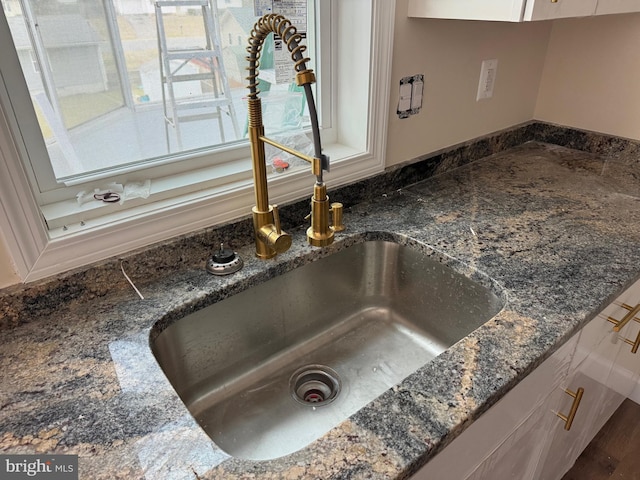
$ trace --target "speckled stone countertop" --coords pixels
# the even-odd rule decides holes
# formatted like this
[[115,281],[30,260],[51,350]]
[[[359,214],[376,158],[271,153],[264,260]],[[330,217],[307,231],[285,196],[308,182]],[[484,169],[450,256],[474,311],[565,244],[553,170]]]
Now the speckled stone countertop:
[[[251,245],[239,250],[248,265],[236,275],[221,278],[208,275],[201,266],[160,274],[152,282],[138,279],[144,300],[125,287],[106,294],[88,293],[70,299],[28,321],[19,321],[0,330],[0,453],[67,453],[80,455],[80,479],[132,479],[396,479],[408,477],[521,380],[640,275],[640,158],[634,155],[611,158],[547,144],[529,142],[406,188],[385,192],[344,212],[348,228],[329,249],[319,250],[305,245],[303,230],[295,231],[292,250],[266,263],[253,258]],[[167,325],[184,315],[271,277],[357,242],[379,238],[421,245],[438,253],[466,276],[481,271],[499,284],[507,306],[495,317],[305,449],[279,459],[258,462],[233,459],[217,448],[196,424],[161,372],[149,350],[149,335],[154,324]]]

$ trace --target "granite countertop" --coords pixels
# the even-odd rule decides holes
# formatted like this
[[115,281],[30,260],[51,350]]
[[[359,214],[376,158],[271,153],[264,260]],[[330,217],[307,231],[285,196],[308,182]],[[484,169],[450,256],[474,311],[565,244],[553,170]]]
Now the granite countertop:
[[[405,188],[381,194],[372,201],[353,206],[344,213],[348,229],[326,250],[306,246],[302,229],[294,233],[293,249],[271,261],[257,261],[251,245],[239,251],[247,263],[243,271],[229,277],[212,277],[202,267],[183,269],[140,283],[144,301],[130,289],[119,289],[106,295],[87,295],[61,303],[58,309],[0,331],[0,454],[37,453],[79,454],[80,478],[111,479],[301,479],[396,479],[411,475],[640,276],[640,158],[610,159],[557,146],[530,142]],[[193,420],[155,362],[149,348],[149,331],[159,321],[167,325],[182,315],[355,242],[388,237],[402,243],[419,242],[458,260],[461,273],[483,272],[501,286],[507,305],[498,315],[309,446],[293,454],[270,461],[245,461],[232,458],[217,448]]]

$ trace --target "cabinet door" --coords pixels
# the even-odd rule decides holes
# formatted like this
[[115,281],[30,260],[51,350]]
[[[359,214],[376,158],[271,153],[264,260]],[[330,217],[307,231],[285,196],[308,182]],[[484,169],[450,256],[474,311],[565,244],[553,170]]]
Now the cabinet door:
[[622,13],[640,12],[640,0],[486,0],[482,1],[474,0],[409,0],[408,17],[473,20],[502,21],[518,22],[527,21],[549,20],[563,18]]
[[639,12],[640,10],[640,0],[599,0],[596,10],[596,15],[600,15],[620,13]]
[[633,311],[640,302],[640,282],[636,282],[607,307],[586,326],[582,329],[571,367],[571,372],[580,368],[586,375],[616,391],[625,397],[629,396],[633,390],[637,381],[637,372],[638,368],[634,360],[636,356],[631,353],[633,346],[628,344],[637,341],[640,319],[631,320],[618,332],[614,331],[618,323],[626,317],[634,318]]
[[[549,397],[549,416],[553,419],[546,443],[546,453],[544,451],[535,478],[550,480],[560,479],[569,469],[602,425],[617,408],[625,397],[609,388],[608,383],[621,343],[616,341],[618,335],[611,332],[611,326],[598,317],[585,326],[581,333],[571,369],[566,384]],[[581,399],[570,430],[565,430],[565,422],[556,416],[557,412],[567,416],[578,399],[572,397],[566,390],[577,393],[579,388],[584,388],[584,393]],[[603,330],[606,335],[600,335]]]
[[469,476],[467,480],[529,480],[534,478],[535,468],[543,448],[543,440],[546,435],[546,421],[547,411],[543,408],[537,408],[473,473]]
[[[484,464],[488,471],[493,468],[488,460],[495,452],[502,458],[512,444],[519,444],[526,432],[539,432],[533,428],[536,424],[527,421],[546,400],[547,396],[559,385],[564,383],[573,355],[577,341],[576,335],[523,380],[477,420],[464,432],[413,476],[411,480],[465,480],[471,475],[482,475],[477,466]],[[514,458],[509,459],[515,464],[529,464],[531,459],[538,456],[538,452],[527,448],[512,450]],[[523,435],[513,436],[515,430],[520,430]],[[500,477],[485,477],[492,480]],[[537,439],[535,445],[542,445]],[[525,478],[521,474],[518,480]],[[475,476],[471,478],[482,478]]]
[[[575,392],[581,387],[584,391],[579,407],[576,413],[570,431],[564,430],[565,422],[561,419],[554,416],[557,411],[567,416],[575,399],[559,388],[550,398],[548,413],[549,417],[553,419],[549,435],[545,442],[546,446],[543,452],[535,475],[535,479],[554,480],[559,480],[571,467],[584,449],[610,416],[625,398],[579,371],[574,373],[567,383],[567,388]],[[606,409],[606,420],[602,413]]]
[[[575,393],[580,387],[585,390],[570,431],[564,429],[565,424],[560,418],[556,418],[546,441],[546,448],[536,473],[536,478],[547,480],[559,479],[568,471],[583,450],[633,389],[637,380],[636,372],[626,373],[626,369],[622,366],[622,359],[626,357],[628,348],[623,339],[632,334],[636,322],[632,321],[618,333],[613,330],[613,324],[606,320],[610,317],[620,321],[640,300],[640,283],[636,283],[583,328],[580,335],[565,387]],[[558,389],[549,399],[549,410],[568,415],[575,400],[562,389]]]
[[525,0],[409,0],[408,17],[477,20],[508,21],[517,22],[521,21]]
[[[617,339],[621,344],[620,350],[616,359],[616,363],[615,367],[611,373],[608,385],[613,389],[626,397],[631,397],[636,401],[640,401],[640,385],[639,381],[640,373],[640,321],[631,321],[620,333]],[[638,291],[635,302],[640,301],[640,293]],[[621,318],[622,312],[616,318]],[[638,396],[634,392],[634,390],[638,392]]]
[[544,20],[573,17],[589,16],[595,13],[598,0],[558,0],[554,2],[550,0],[527,0],[524,15],[524,20],[529,21]]
[[640,347],[634,352],[634,344],[639,342],[640,336],[640,322],[633,321],[626,330],[621,333],[621,341],[625,342],[621,347],[620,351],[616,360],[616,368],[612,375],[612,379],[610,383],[615,390],[623,394],[640,404]]

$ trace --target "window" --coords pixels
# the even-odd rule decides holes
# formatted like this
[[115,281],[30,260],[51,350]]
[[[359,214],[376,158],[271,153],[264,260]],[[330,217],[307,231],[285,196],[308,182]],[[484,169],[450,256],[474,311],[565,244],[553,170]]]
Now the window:
[[[33,173],[43,206],[74,197],[83,189],[90,191],[108,185],[115,174],[172,164],[171,173],[178,173],[193,169],[185,157],[201,156],[245,142],[246,117],[243,99],[246,89],[244,68],[246,52],[242,45],[222,47],[220,39],[225,32],[245,40],[256,20],[252,3],[218,10],[216,2],[191,2],[199,5],[186,5],[182,2],[147,3],[121,0],[115,2],[98,0],[70,1],[25,0],[7,19],[40,128],[49,161],[46,165],[33,165]],[[287,81],[275,86],[265,82],[262,90],[280,90],[279,96],[287,95]],[[263,69],[273,62],[273,49],[264,48]],[[49,208],[43,212],[51,228],[59,227]],[[223,161],[223,155],[209,156],[209,164]],[[301,28],[313,29],[314,15],[309,15],[310,22]],[[157,177],[154,172],[144,172],[145,179]],[[84,212],[88,219],[102,214]],[[39,66],[37,71],[27,67],[28,62]],[[31,145],[32,156],[41,154]],[[0,0],[6,6],[10,0]],[[313,2],[308,2],[313,14]]]
[[[154,25],[122,20],[125,5],[144,7],[143,2],[55,1],[22,0],[21,6],[38,6],[28,15],[40,15],[39,32],[42,39],[31,44],[43,72],[40,98],[27,77],[14,74],[20,56],[18,44],[14,56],[0,60],[0,92],[5,122],[0,127],[0,174],[1,224],[20,274],[28,281],[198,228],[245,216],[253,203],[249,156],[244,133],[243,84],[235,94],[232,71],[241,67],[221,56],[232,92],[227,107],[234,105],[236,124],[228,109],[222,113],[222,123],[215,121],[207,128],[208,142],[200,143],[205,135],[185,128],[180,139],[173,125],[165,121],[153,128],[161,133],[155,139],[132,145],[124,140],[149,126],[146,121],[127,123],[130,112],[149,116],[164,103],[141,67],[153,60],[148,52],[139,56],[134,69],[131,56],[122,54],[138,43],[142,50],[154,40],[136,38],[135,27],[144,32],[160,30]],[[332,160],[332,172],[326,177],[330,187],[356,180],[382,170],[385,132],[391,37],[394,7],[390,2],[347,1],[321,2],[311,9],[314,29],[310,29],[310,48],[318,78],[319,109],[322,115],[323,141]],[[68,9],[59,15],[78,32],[86,33],[82,48],[62,55],[54,37],[45,35],[41,19],[54,8]],[[270,196],[279,202],[302,198],[310,193],[308,169],[301,167],[270,178]],[[262,96],[266,111],[272,101],[272,120],[284,119],[283,109],[300,95],[276,86]],[[93,201],[93,191],[113,185],[131,186],[135,196],[120,205]],[[202,77],[199,67],[186,73],[196,81],[186,95],[199,96],[222,89]],[[93,135],[99,135],[114,117],[121,128],[109,141],[87,141]],[[11,45],[11,16],[6,12],[0,20],[0,42]],[[202,22],[201,12],[185,12],[180,21]],[[81,163],[93,160],[91,168],[73,171],[73,156]],[[169,28],[180,39],[180,24],[167,25],[167,39]],[[144,149],[165,149],[158,155],[139,154]],[[161,78],[159,58],[155,58],[155,81]],[[298,126],[305,126],[305,112],[299,110]],[[55,168],[56,153],[67,162]],[[230,14],[220,7],[217,18]],[[97,63],[91,49],[101,51]],[[155,13],[131,14],[155,18]],[[105,233],[118,241],[105,242]],[[89,144],[83,152],[81,142]],[[79,73],[69,76],[69,69]]]
[[32,51],[29,51],[29,57],[31,62],[32,70],[33,68],[33,73],[39,74],[40,73],[40,69],[39,64]]

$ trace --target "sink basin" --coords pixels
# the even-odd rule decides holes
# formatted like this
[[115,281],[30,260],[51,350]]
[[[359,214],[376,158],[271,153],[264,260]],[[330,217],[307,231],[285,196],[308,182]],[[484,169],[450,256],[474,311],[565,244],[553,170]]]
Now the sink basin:
[[273,459],[296,451],[312,442],[497,314],[503,306],[503,300],[490,289],[412,247],[385,241],[368,241],[350,247],[272,279],[180,319],[162,331],[152,333],[151,347],[158,362],[178,394],[196,420],[218,446],[232,457],[255,460]]

